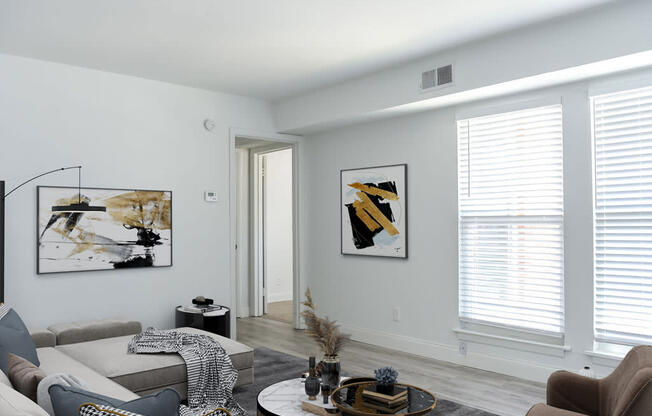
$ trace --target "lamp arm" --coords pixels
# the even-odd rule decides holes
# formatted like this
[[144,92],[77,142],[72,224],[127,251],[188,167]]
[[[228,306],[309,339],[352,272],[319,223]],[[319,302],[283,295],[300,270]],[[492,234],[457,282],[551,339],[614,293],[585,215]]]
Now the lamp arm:
[[81,170],[82,166],[73,166],[67,167],[60,168],[43,173],[36,176],[30,179],[25,181],[9,191],[4,196],[0,195],[4,200],[11,194],[15,191],[28,183],[33,181],[39,178],[56,172],[73,169],[79,169],[79,174],[80,182],[81,184]]

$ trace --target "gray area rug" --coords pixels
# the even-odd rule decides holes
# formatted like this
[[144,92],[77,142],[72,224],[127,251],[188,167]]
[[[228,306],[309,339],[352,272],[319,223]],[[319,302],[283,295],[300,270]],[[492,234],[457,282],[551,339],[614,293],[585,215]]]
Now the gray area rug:
[[[257,348],[254,353],[254,369],[255,383],[250,385],[235,388],[234,393],[235,398],[250,416],[257,416],[257,396],[259,392],[271,384],[285,380],[299,377],[306,370],[308,364],[306,360],[266,348]],[[497,416],[491,413],[438,398],[435,410],[428,416]]]

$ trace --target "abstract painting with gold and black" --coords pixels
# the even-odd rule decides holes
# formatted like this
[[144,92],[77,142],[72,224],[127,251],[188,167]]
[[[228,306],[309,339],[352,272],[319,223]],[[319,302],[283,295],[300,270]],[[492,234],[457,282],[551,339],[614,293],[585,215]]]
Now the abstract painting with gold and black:
[[341,238],[342,254],[350,254],[407,258],[406,174],[407,164],[396,165],[367,168],[341,170],[341,193],[342,225]]
[[[77,188],[59,187],[38,187],[38,274],[49,273],[147,267],[163,267],[172,265],[172,191],[102,189],[98,188],[81,188],[81,193]],[[83,208],[66,210],[66,206]],[[93,207],[93,211],[86,211],[83,207]]]

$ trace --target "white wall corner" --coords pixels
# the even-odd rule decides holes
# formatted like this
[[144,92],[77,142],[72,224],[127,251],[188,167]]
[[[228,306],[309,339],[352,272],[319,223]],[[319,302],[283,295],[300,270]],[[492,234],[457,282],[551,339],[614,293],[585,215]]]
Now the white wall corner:
[[248,304],[247,306],[240,306],[238,310],[237,317],[240,318],[245,318],[250,316],[250,312]]

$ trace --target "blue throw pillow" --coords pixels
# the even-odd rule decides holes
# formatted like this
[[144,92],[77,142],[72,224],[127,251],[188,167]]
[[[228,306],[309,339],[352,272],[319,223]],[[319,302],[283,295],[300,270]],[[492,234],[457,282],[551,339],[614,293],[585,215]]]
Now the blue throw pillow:
[[141,397],[132,401],[126,402],[74,387],[56,384],[51,386],[48,390],[55,416],[65,416],[76,415],[81,405],[87,403],[92,403],[100,405],[116,407],[127,411],[136,413],[145,416],[179,416],[178,412],[180,401],[180,396],[174,389],[168,388],[156,393]]
[[[34,342],[30,334],[19,315],[11,308],[3,304],[0,307],[0,347],[3,347],[7,353],[12,353],[25,359],[37,366],[40,366]],[[7,369],[6,364],[2,369],[6,375]],[[2,361],[0,358],[0,365],[2,365]]]
[[4,372],[4,374],[8,376],[8,353],[6,349],[0,345],[0,370]]

